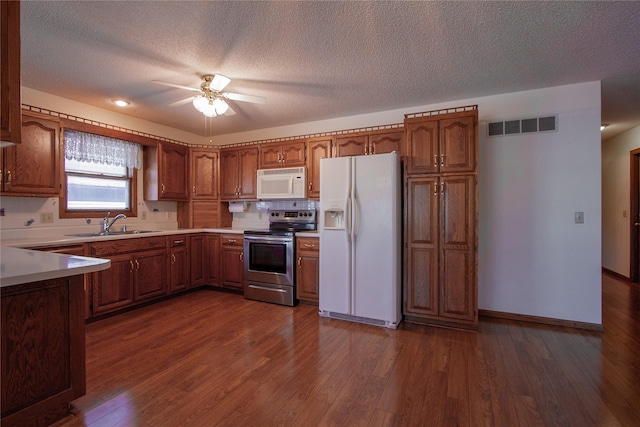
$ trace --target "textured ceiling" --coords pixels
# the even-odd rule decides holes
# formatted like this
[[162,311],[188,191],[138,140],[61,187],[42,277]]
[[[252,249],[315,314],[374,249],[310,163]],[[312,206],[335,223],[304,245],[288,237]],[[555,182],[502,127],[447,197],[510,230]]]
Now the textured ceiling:
[[[98,2],[22,1],[22,80],[26,87],[120,112],[108,101],[121,96],[132,102],[126,114],[205,136],[211,136],[338,117],[602,79],[602,120],[618,133],[640,124],[640,2],[238,2],[104,1]],[[267,97],[266,105],[233,102],[236,116],[211,118],[208,122],[190,105],[168,106],[189,96],[188,91],[154,84],[152,79],[198,88],[201,75],[219,73],[232,78],[227,91]]]

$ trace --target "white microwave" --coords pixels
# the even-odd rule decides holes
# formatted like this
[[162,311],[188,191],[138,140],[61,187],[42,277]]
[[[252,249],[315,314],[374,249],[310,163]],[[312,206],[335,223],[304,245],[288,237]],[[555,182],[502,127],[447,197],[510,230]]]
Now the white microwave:
[[302,199],[306,198],[306,167],[299,167],[297,168],[267,169],[262,169],[257,171],[257,199]]

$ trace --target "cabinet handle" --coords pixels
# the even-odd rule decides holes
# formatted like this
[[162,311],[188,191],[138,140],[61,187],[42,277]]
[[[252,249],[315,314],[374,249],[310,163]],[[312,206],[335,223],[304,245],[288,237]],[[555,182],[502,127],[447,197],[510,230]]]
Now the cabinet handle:
[[161,184],[161,193],[164,193],[165,192],[165,188],[164,184]]
[[301,257],[299,257],[298,260],[298,267],[301,268]]
[[444,195],[444,182],[440,182],[440,191],[441,195]]
[[438,165],[438,155],[436,155],[438,154],[434,155],[434,167],[437,167]]
[[184,240],[176,240],[175,242],[174,240],[174,245],[182,245],[184,244]]
[[134,270],[134,265],[132,260],[130,260],[130,271],[133,272]]
[[176,260],[175,254],[171,254],[172,260],[172,264],[175,264]]
[[445,157],[444,154],[441,154],[440,157],[441,158],[440,165],[442,167],[444,167],[444,161]]
[[196,194],[196,188],[194,185],[192,188],[192,195],[195,196]]
[[9,170],[7,170],[7,175],[6,184],[9,185],[11,184],[12,176],[11,171]]
[[305,243],[303,246],[303,247],[308,248],[313,248],[314,246],[313,244],[309,244]]
[[228,242],[234,244],[232,243],[236,243],[236,240],[234,239],[229,239]]
[[310,182],[308,188],[310,192],[312,189],[312,182]]
[[139,270],[139,264],[138,260],[135,260],[136,266],[136,270]]
[[434,190],[433,195],[436,196],[438,195],[438,183],[436,182],[434,186]]
[[241,252],[239,256],[240,257],[240,261],[242,262],[244,261],[243,252]]

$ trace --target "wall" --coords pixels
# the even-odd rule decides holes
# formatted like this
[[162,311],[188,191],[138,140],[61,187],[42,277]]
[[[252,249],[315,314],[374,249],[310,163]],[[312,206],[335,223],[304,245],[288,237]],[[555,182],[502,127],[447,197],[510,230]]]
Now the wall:
[[630,151],[640,148],[640,127],[636,127],[607,141],[602,143],[602,186],[604,190],[602,196],[602,266],[628,278],[630,274],[630,215]]
[[[479,305],[481,309],[601,324],[601,199],[600,94],[600,82],[592,82],[427,105],[403,109],[315,122],[218,137],[214,142],[220,144],[309,134],[403,122],[404,114],[474,104],[479,104]],[[486,122],[544,116],[558,114],[558,132],[486,138]],[[584,212],[585,224],[574,224],[575,211]]]

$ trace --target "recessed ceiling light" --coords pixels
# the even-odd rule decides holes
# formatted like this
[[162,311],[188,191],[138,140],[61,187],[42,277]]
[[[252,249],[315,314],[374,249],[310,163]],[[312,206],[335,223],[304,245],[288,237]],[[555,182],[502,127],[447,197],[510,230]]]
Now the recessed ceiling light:
[[116,99],[111,101],[116,105],[120,107],[125,107],[129,105],[131,103],[125,100],[120,99]]

